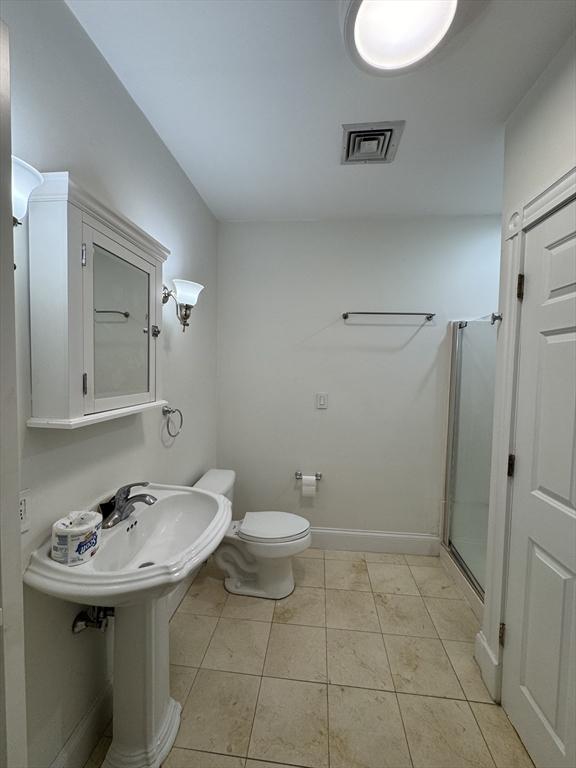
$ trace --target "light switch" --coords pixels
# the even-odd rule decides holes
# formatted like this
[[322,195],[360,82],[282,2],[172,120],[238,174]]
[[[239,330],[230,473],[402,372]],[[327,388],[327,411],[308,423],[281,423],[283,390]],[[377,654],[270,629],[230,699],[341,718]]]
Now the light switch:
[[328,394],[323,392],[317,392],[316,395],[316,409],[328,409]]

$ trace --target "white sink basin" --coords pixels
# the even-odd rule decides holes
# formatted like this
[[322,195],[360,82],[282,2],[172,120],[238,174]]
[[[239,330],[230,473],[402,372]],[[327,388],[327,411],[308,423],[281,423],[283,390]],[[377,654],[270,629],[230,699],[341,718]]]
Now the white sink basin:
[[76,566],[66,566],[51,560],[49,540],[33,554],[24,576],[25,583],[47,594],[80,604],[114,607],[114,704],[113,741],[104,761],[103,768],[158,768],[168,755],[178,731],[181,707],[169,694],[169,619],[166,595],[202,563],[217,547],[227,531],[231,518],[231,504],[225,497],[193,488],[150,484],[145,491],[158,499],[151,507],[138,502],[134,511],[126,520],[107,530],[103,530],[100,548],[89,562]]
[[135,510],[127,519],[109,530],[103,529],[99,550],[89,562],[75,566],[68,566],[55,562],[50,555],[50,540],[33,553],[24,576],[25,583],[47,594],[81,604],[116,607],[143,601],[166,594],[203,562],[217,548],[227,529],[231,518],[231,504],[225,497],[192,488],[150,484],[145,490],[157,498],[157,502],[150,506],[137,502]]

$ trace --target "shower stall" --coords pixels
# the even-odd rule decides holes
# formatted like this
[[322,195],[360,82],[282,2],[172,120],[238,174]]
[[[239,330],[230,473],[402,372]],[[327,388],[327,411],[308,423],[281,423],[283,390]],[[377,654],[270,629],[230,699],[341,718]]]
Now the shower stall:
[[452,356],[445,503],[444,543],[476,592],[483,598],[485,581],[493,413],[497,332],[496,323],[498,319],[494,315],[490,317],[452,323]]

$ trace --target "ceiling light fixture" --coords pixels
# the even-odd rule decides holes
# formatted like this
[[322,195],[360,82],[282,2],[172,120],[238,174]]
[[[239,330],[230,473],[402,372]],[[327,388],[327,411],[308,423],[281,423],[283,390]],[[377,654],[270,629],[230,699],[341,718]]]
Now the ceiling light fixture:
[[463,13],[467,15],[470,3],[464,0],[398,0],[343,0],[342,10],[343,30],[346,46],[350,55],[359,66],[368,71],[379,74],[397,74],[410,70],[429,58],[461,25]]

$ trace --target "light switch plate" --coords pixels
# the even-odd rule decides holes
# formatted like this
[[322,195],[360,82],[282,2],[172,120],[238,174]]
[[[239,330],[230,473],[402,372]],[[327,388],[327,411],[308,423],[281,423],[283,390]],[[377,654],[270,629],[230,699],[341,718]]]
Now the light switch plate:
[[315,397],[316,407],[318,409],[328,409],[328,394],[324,392],[318,392]]

